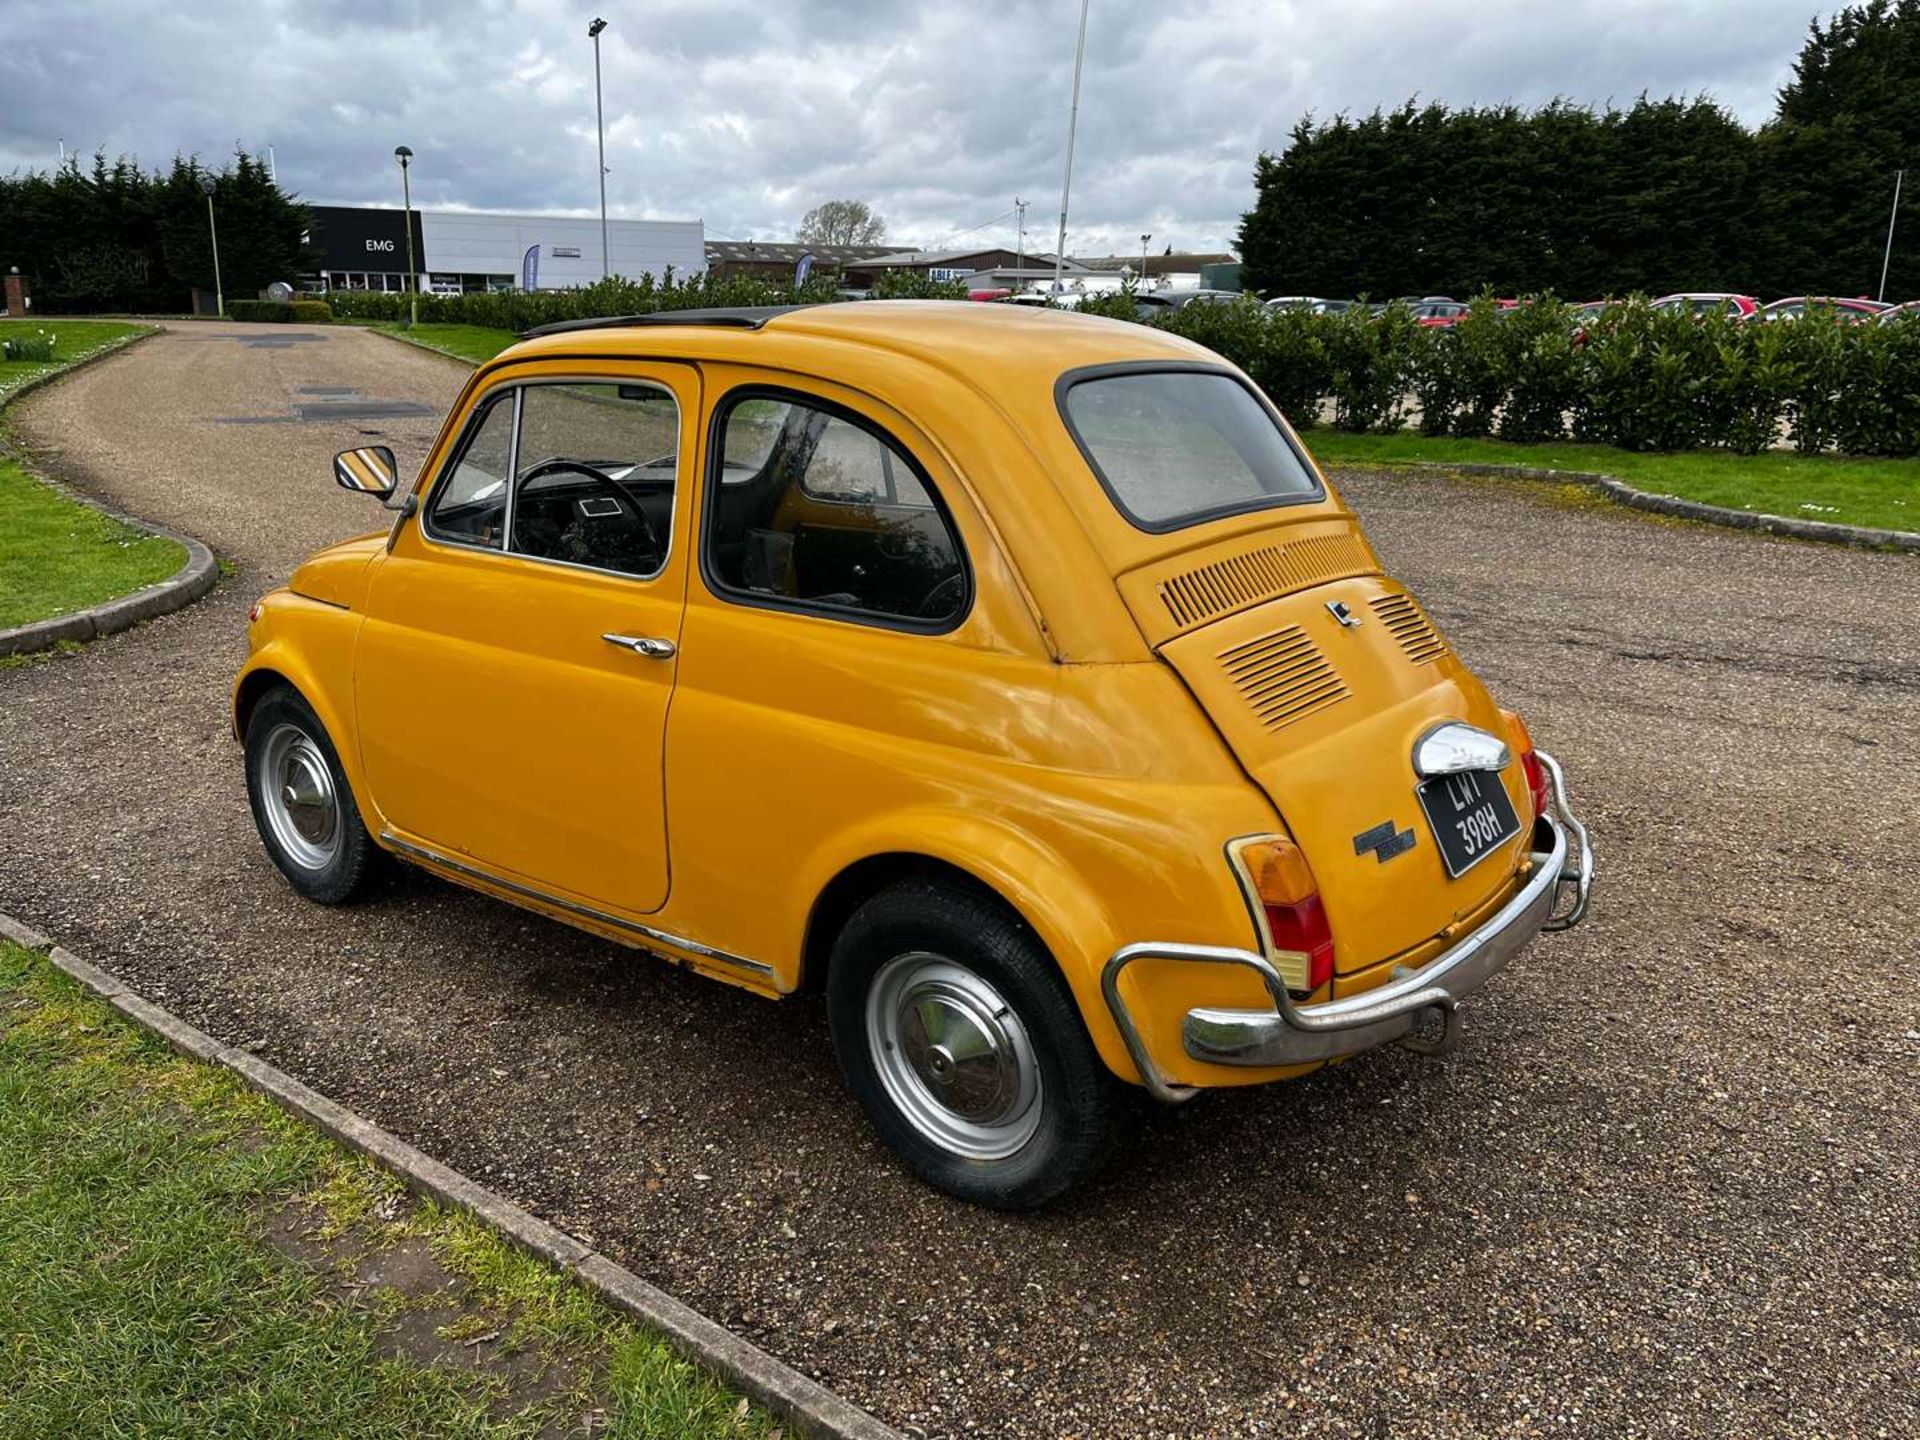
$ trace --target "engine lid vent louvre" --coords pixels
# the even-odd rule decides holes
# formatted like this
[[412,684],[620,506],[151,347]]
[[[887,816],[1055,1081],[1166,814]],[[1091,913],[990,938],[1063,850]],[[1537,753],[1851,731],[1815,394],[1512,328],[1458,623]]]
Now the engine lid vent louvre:
[[1275,731],[1344,700],[1350,693],[1347,685],[1301,627],[1295,625],[1227,649],[1219,655],[1222,666],[1263,726]]
[[1429,663],[1445,654],[1447,647],[1428,617],[1410,594],[1399,592],[1373,598],[1370,603],[1375,615],[1393,637],[1413,664]]
[[1159,595],[1174,623],[1184,629],[1224,613],[1339,578],[1374,571],[1375,564],[1363,541],[1351,534],[1330,534],[1305,537],[1242,552],[1167,578],[1158,585]]

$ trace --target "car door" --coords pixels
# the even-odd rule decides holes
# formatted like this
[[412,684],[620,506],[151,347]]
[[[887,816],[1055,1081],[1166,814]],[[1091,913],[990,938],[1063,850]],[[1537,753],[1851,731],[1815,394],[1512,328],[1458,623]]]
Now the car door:
[[478,399],[413,520],[404,523],[372,578],[356,664],[356,701],[365,775],[382,823],[395,841],[445,855],[539,892],[641,914],[660,908],[670,888],[662,771],[666,717],[675,682],[690,549],[688,516],[700,403],[698,371],[674,363],[607,363],[508,372]]

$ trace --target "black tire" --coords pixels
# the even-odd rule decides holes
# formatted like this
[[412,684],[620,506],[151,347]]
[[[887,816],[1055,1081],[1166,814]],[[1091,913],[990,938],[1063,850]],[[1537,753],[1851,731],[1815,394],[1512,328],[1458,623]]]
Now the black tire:
[[[915,880],[892,886],[858,908],[833,946],[827,985],[830,1026],[843,1073],[880,1137],[925,1181],[963,1199],[996,1209],[1029,1210],[1045,1205],[1091,1175],[1105,1157],[1113,1127],[1117,1083],[1098,1056],[1062,975],[1032,929],[990,895],[941,880]],[[924,1117],[936,1087],[921,1075],[938,1081],[942,1054],[931,1054],[917,1070],[906,1055],[921,1048],[924,1032],[897,1047],[886,1041],[889,1014],[923,1014],[907,1000],[943,975],[951,975],[963,985],[986,982],[981,994],[1003,1000],[1004,1008],[990,1013],[1021,1041],[990,1053],[1016,1055],[1011,1071],[995,1070],[994,1095],[1005,1095],[1007,1073],[1036,1076],[1032,1099],[985,1146],[1016,1145],[1008,1154],[968,1154],[969,1135],[955,1147],[930,1134]],[[904,968],[908,989],[895,1005],[891,1000]],[[947,1057],[945,1085],[953,1086],[953,1061]],[[898,1050],[898,1060],[876,1052]]]
[[[331,739],[309,704],[291,686],[278,685],[260,698],[249,717],[244,742],[248,796],[255,823],[270,859],[299,894],[320,904],[342,904],[364,892],[374,876],[381,853],[367,831]],[[324,802],[297,807],[280,798],[291,794],[284,783],[290,763],[301,782],[324,794]],[[316,832],[324,828],[324,843],[301,834],[297,828],[303,821]],[[324,826],[311,818],[322,809],[331,814]]]

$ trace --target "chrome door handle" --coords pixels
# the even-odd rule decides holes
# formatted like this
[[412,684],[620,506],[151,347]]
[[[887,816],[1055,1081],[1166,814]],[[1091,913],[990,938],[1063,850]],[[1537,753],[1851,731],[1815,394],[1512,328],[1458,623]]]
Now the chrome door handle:
[[606,632],[602,637],[606,642],[649,658],[667,659],[676,655],[676,646],[671,640],[652,637],[638,637]]

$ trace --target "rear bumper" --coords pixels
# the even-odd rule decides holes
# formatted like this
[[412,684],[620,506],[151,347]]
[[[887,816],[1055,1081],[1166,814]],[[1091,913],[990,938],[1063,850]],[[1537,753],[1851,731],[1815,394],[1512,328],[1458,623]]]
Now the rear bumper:
[[[1479,928],[1417,970],[1398,974],[1385,984],[1357,995],[1315,1004],[1298,1003],[1266,957],[1240,949],[1148,942],[1123,947],[1108,960],[1102,975],[1103,994],[1147,1088],[1162,1100],[1188,1099],[1194,1089],[1168,1082],[1154,1063],[1119,993],[1118,982],[1128,964],[1144,959],[1244,966],[1259,975],[1275,1004],[1272,1010],[1197,1008],[1186,1013],[1182,1028],[1183,1048],[1196,1060],[1228,1066],[1279,1067],[1340,1058],[1398,1039],[1432,1054],[1450,1046],[1459,1031],[1455,1005],[1500,970],[1541,931],[1567,929],[1585,917],[1594,865],[1586,831],[1567,805],[1561,768],[1543,752],[1538,752],[1551,781],[1553,813],[1537,821],[1530,874],[1520,889]],[[1436,1038],[1409,1038],[1424,1021],[1439,1025]]]

